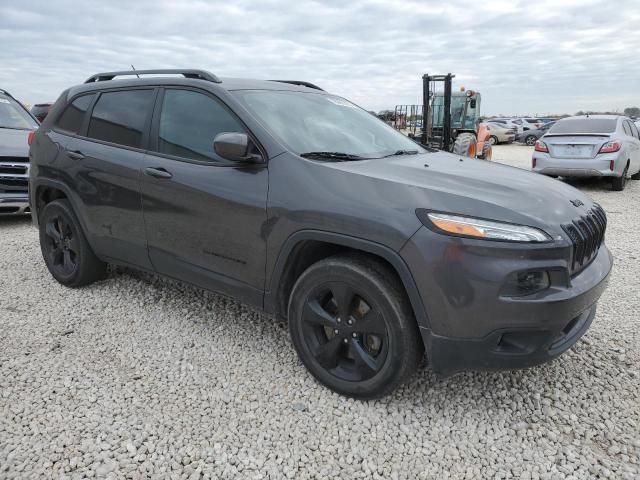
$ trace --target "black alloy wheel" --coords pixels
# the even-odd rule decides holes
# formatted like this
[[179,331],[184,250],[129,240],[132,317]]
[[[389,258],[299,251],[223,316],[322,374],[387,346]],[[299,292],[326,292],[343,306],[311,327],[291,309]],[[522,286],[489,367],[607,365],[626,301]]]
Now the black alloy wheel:
[[73,275],[78,266],[79,245],[78,240],[74,235],[70,226],[60,214],[48,219],[45,225],[45,236],[46,240],[43,249],[48,258],[48,263],[55,272],[62,277],[67,277]]
[[378,308],[370,301],[365,300],[364,293],[356,290],[345,282],[333,282],[320,287],[307,299],[302,314],[304,338],[307,346],[318,363],[338,378],[348,381],[361,381],[369,379],[379,372],[386,358],[388,350],[388,336],[384,320]]

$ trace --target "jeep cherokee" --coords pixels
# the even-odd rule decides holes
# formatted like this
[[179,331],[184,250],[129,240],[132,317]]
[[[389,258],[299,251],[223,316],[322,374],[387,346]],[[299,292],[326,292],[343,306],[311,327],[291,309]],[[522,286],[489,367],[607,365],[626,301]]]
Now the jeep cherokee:
[[425,353],[430,367],[441,376],[468,369],[513,369],[544,363],[570,348],[589,328],[613,262],[604,240],[607,219],[604,210],[583,193],[563,183],[524,170],[431,150],[413,142],[355,104],[306,82],[226,79],[198,69],[100,73],[63,93],[33,138],[31,150],[30,196],[44,260],[54,279],[67,286],[79,287],[103,278],[108,262],[153,272],[231,296],[288,321],[292,342],[302,362],[321,383],[342,394],[363,399],[386,395],[414,373]]

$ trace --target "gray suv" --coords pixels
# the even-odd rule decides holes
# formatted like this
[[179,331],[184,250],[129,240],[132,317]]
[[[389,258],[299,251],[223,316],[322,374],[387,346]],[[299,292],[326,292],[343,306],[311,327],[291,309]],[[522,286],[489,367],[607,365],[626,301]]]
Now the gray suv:
[[589,328],[613,262],[604,242],[607,215],[588,196],[560,182],[519,169],[431,150],[415,143],[354,104],[306,82],[226,79],[198,69],[100,73],[61,94],[31,144],[31,202],[45,262],[54,279],[70,287],[81,287],[104,277],[108,262],[154,272],[234,297],[288,321],[292,342],[302,362],[319,381],[341,394],[366,399],[388,394],[412,374],[426,354],[431,369],[442,376],[469,369],[513,369],[544,363],[570,348]]
[[11,215],[17,215],[27,213],[29,209],[28,182],[29,174],[28,151],[29,151],[28,140],[29,134],[38,127],[38,122],[28,111],[25,107],[5,90],[0,90],[0,216]]

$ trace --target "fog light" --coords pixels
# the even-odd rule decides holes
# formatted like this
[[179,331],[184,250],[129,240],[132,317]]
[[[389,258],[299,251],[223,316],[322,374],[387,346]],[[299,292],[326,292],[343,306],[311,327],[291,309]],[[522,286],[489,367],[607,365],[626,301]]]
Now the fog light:
[[546,289],[550,286],[550,279],[547,271],[522,271],[520,272],[514,272],[509,275],[502,290],[502,295],[514,297],[530,295]]

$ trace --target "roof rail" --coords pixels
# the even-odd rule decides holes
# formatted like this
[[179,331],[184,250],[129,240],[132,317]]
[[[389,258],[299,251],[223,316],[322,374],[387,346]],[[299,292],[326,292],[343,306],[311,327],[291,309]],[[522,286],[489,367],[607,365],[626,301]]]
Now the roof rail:
[[284,83],[296,85],[314,89],[322,91],[324,91],[325,90],[316,85],[312,83],[304,81],[292,80],[271,80],[269,81]]
[[215,75],[205,70],[189,69],[157,69],[155,70],[139,70],[123,71],[105,72],[96,74],[87,79],[84,83],[88,83],[113,80],[117,76],[126,76],[154,74],[178,74],[182,75],[186,78],[198,79],[210,81],[216,83],[222,83],[220,79]]

